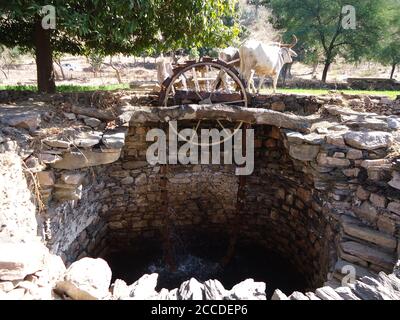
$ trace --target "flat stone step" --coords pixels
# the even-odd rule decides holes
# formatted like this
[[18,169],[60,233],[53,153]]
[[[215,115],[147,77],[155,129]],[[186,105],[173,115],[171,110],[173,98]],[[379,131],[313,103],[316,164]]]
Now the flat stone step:
[[348,235],[353,237],[359,239],[366,241],[394,252],[397,247],[397,240],[391,236],[370,228],[366,227],[353,223],[347,222],[349,221],[344,220],[342,224],[344,232]]
[[341,247],[343,251],[349,254],[357,257],[365,261],[379,266],[383,268],[383,271],[392,271],[395,263],[394,256],[371,247],[366,245],[351,241],[347,242],[341,243]]

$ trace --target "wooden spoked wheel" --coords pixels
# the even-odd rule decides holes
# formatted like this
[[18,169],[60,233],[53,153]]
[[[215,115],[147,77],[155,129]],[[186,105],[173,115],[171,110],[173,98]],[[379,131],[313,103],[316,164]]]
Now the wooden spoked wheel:
[[[176,65],[172,76],[164,81],[162,85],[160,95],[160,105],[166,107],[175,105],[192,104],[203,105],[206,107],[211,107],[217,105],[233,105],[247,108],[249,104],[249,98],[246,89],[245,83],[236,69],[232,66],[221,60],[208,58],[204,58],[199,61],[188,61],[183,64]],[[232,127],[228,120],[216,119],[220,128],[228,132],[227,127]],[[233,133],[229,136],[232,137],[242,126],[244,122],[239,122],[234,124]],[[187,137],[179,137],[182,139],[195,144],[201,144],[191,140]],[[200,128],[201,120],[195,125],[195,129]],[[220,143],[224,142],[227,138],[224,138]]]

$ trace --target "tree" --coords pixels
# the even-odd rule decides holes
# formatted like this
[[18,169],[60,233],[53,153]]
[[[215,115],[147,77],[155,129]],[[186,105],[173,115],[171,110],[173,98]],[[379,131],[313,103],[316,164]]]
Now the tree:
[[[54,52],[77,54],[85,54],[94,50],[99,54],[105,55],[124,54],[134,54],[138,55],[146,51],[160,52],[179,49],[184,47],[223,46],[229,43],[238,34],[239,30],[237,26],[226,26],[223,21],[225,17],[234,15],[234,8],[235,0],[172,0],[168,1],[162,0],[8,0],[2,7],[0,14],[0,43],[9,47],[20,46],[35,53],[37,66],[38,88],[40,92],[55,92],[52,57]],[[51,11],[42,13],[44,5],[52,5],[56,10],[56,29],[44,29],[41,22],[48,22],[48,15]]]
[[[13,64],[17,62],[18,59],[21,54],[20,49],[17,47],[11,48],[9,49],[3,46],[0,46],[0,71],[2,72],[6,79],[8,79],[10,68]],[[6,73],[3,69],[4,69],[8,70],[7,71]]]
[[[274,17],[271,21],[277,29],[285,29],[287,39],[291,34],[295,34],[301,39],[299,43],[312,52],[322,52],[324,67],[322,81],[326,82],[330,66],[338,56],[342,56],[348,61],[356,62],[376,51],[385,29],[386,23],[386,16],[385,12],[389,0],[376,0],[372,1],[366,0],[264,0],[264,4],[273,10]],[[353,21],[353,12],[357,20]],[[352,26],[355,21],[356,25]]]
[[[62,80],[66,80],[66,78],[64,70],[61,59],[62,59],[62,53],[53,52],[53,59],[55,63],[58,67],[60,69]],[[56,76],[57,78],[57,72],[53,69]]]
[[386,30],[386,35],[384,39],[380,44],[380,47],[376,54],[373,58],[379,62],[385,64],[391,66],[390,79],[394,79],[394,76],[396,68],[400,63],[400,0],[392,0],[386,12],[388,24],[388,28]]
[[96,76],[97,78],[98,73],[101,73],[101,69],[105,59],[105,56],[102,54],[95,51],[91,51],[87,56],[88,61],[91,67],[91,71],[93,72],[95,78]]

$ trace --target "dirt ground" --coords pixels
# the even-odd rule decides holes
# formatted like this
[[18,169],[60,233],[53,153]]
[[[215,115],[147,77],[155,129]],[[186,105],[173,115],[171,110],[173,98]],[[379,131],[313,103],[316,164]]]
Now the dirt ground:
[[[115,72],[110,66],[103,65],[100,72],[96,74],[91,71],[90,65],[85,57],[73,56],[64,56],[61,62],[64,66],[65,80],[61,79],[57,81],[58,85],[106,85],[119,84]],[[121,56],[113,58],[114,65],[120,70],[122,78],[122,82],[127,84],[134,81],[143,82],[157,82],[156,65],[157,58],[145,58],[125,57]],[[390,74],[390,67],[386,67],[375,63],[366,63],[358,65],[353,65],[341,63],[334,64],[331,68],[328,79],[329,82],[343,82],[349,77],[365,77],[388,78]],[[8,78],[6,78],[4,74],[0,73],[0,85],[36,85],[36,65],[33,57],[28,56],[24,56],[15,64],[8,69],[4,69]],[[312,67],[299,63],[294,63],[292,70],[292,75],[297,78],[311,79]],[[316,74],[317,80],[321,78],[323,67],[321,64],[317,70]],[[400,70],[398,69],[395,74],[396,79],[400,81]],[[61,78],[61,73],[59,67],[55,64],[55,69]],[[104,62],[109,63],[109,57]]]

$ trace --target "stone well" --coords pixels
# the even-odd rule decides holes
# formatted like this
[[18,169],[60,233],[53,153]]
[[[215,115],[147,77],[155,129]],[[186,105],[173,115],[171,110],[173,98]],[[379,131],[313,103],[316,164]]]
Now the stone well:
[[146,150],[151,143],[145,140],[150,129],[163,127],[168,119],[180,121],[182,127],[191,128],[200,120],[207,121],[218,119],[249,122],[255,131],[255,171],[246,179],[243,209],[238,219],[236,208],[239,179],[235,174],[235,165],[169,165],[167,176],[168,208],[173,211],[170,222],[189,238],[196,233],[218,235],[224,240],[229,239],[235,223],[240,223],[239,240],[245,243],[256,243],[285,257],[305,278],[309,289],[315,289],[327,283],[335,288],[349,272],[349,267],[354,268],[356,279],[382,271],[391,273],[399,257],[400,195],[400,163],[393,154],[393,149],[400,141],[400,120],[397,116],[384,117],[377,114],[357,112],[332,99],[316,100],[288,95],[280,100],[259,103],[259,108],[242,110],[226,106],[199,106],[189,105],[167,108],[125,105],[122,110],[115,129],[97,128],[96,132],[78,136],[73,147],[64,145],[58,140],[45,143],[41,154],[56,155],[54,159],[45,158],[47,165],[36,173],[45,207],[37,216],[42,237],[51,252],[61,256],[67,265],[86,256],[103,257],[111,252],[127,248],[139,247],[144,243],[154,241],[162,245],[165,224],[164,207],[161,184],[162,172],[160,165],[152,166],[146,162]]

